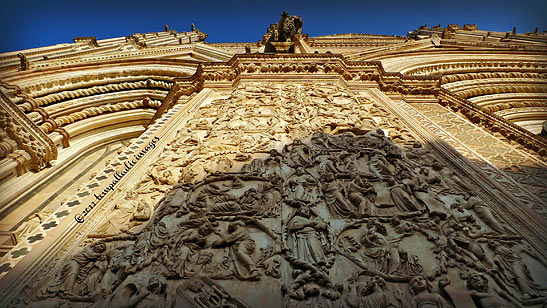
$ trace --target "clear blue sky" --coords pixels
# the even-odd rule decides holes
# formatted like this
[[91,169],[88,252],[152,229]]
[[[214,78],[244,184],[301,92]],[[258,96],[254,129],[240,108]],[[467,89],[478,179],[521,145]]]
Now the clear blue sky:
[[290,14],[302,16],[304,23],[303,32],[313,36],[348,32],[401,35],[426,23],[430,26],[438,24],[477,24],[480,29],[496,31],[510,31],[515,25],[518,32],[528,32],[539,26],[540,31],[547,30],[547,1],[511,0],[472,1],[468,0],[430,2],[421,0],[357,1],[336,0],[300,1],[273,0],[267,1],[239,1],[195,0],[191,1],[137,0],[130,1],[100,0],[91,1],[71,0],[42,1],[30,0],[0,0],[0,52],[10,51],[70,42],[74,36],[95,36],[99,39],[129,35],[142,32],[162,31],[166,23],[174,30],[188,31],[192,22],[197,28],[209,34],[207,42],[255,42],[261,38],[269,24],[278,21],[281,12],[285,10]]

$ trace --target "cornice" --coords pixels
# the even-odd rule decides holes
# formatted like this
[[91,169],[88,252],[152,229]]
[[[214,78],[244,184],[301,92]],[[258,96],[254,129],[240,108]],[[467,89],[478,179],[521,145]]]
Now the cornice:
[[499,115],[501,111],[504,111],[510,109],[517,108],[540,107],[547,107],[547,100],[543,100],[545,101],[517,101],[502,103],[497,103],[495,104],[482,107],[482,109],[488,112],[492,113],[496,113]]
[[461,81],[466,80],[487,79],[498,78],[531,78],[538,79],[547,80],[547,72],[524,72],[520,71],[508,72],[503,72],[482,72],[464,73],[445,75],[442,77],[441,82],[443,84]]
[[543,121],[545,120],[545,114],[547,114],[547,103],[542,106],[534,106],[514,107],[510,109],[506,109],[495,112],[495,114],[499,116],[507,119],[511,119],[513,121],[517,120],[521,121],[525,119],[526,120],[535,119]]
[[462,46],[466,46],[484,48],[488,48],[496,50],[525,51],[534,51],[547,52],[547,46],[536,45],[526,44],[520,44],[512,42],[495,42],[477,41],[477,42],[452,39],[441,39],[441,47],[448,46],[446,47]]

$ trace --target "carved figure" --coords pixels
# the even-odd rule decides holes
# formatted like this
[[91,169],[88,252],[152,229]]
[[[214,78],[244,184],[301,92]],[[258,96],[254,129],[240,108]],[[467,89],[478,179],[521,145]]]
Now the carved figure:
[[402,212],[412,212],[419,211],[420,207],[410,198],[410,196],[405,189],[405,185],[396,183],[393,177],[389,177],[387,180],[391,187],[389,187],[392,200],[398,210]]
[[[96,291],[96,277],[89,277],[90,272],[97,269],[97,266],[102,267],[98,270],[103,270],[103,262],[105,259],[106,244],[100,242],[83,248],[78,254],[74,255],[71,259],[63,268],[56,282],[52,285],[47,287],[44,295],[49,294],[51,295],[59,293],[64,296],[76,296],[80,295],[80,291],[87,289],[89,291]],[[82,284],[87,281],[89,285],[84,285]]]
[[12,234],[15,238],[17,242],[18,242],[25,238],[26,236],[31,234],[31,232],[43,222],[44,222],[46,218],[54,212],[48,209],[43,210],[43,211],[30,215],[28,219],[19,226]]
[[489,289],[488,280],[486,276],[480,273],[472,273],[467,277],[466,284],[467,290],[461,290],[450,285],[450,282],[445,282],[443,285],[439,284],[442,290],[448,294],[452,302],[456,308],[511,308],[515,307],[520,308],[523,306],[507,293],[496,287]]
[[324,178],[324,182],[322,186],[322,191],[326,201],[327,206],[332,214],[343,217],[352,217],[356,216],[353,207],[345,197],[344,194],[344,188],[343,183],[339,182],[333,174],[327,174]]
[[430,188],[424,177],[425,175],[421,174],[415,177],[406,172],[402,172],[405,174],[405,181],[409,186],[416,199],[422,202],[428,208],[430,217],[437,216],[444,218],[449,217],[449,212],[442,201],[439,198],[437,192]]
[[230,189],[225,187],[221,184],[214,183],[210,183],[202,188],[202,190],[198,193],[195,204],[200,208],[205,209],[212,211],[221,212],[237,211],[241,208],[238,203],[238,198],[234,196],[227,193]]
[[480,261],[488,263],[484,250],[470,235],[466,233],[467,229],[456,221],[455,219],[451,218],[445,223],[441,225],[441,229],[443,233],[447,238],[448,247],[458,254],[467,256],[471,258],[478,266],[482,266]]
[[289,248],[291,250],[298,260],[314,265],[321,266],[326,264],[325,252],[323,246],[325,239],[323,235],[327,228],[327,225],[322,221],[312,218],[312,212],[308,207],[304,206],[298,209],[297,208],[295,215],[289,223],[288,229],[292,236],[293,241],[290,243]]
[[281,192],[280,192],[283,182],[281,177],[275,177],[268,182],[264,183],[260,188],[261,194],[262,195],[261,200],[261,210],[259,214],[272,215],[278,212],[279,204],[281,200]]
[[20,70],[25,71],[30,69],[30,63],[27,57],[22,53],[18,53],[17,56],[20,60]]
[[315,199],[315,190],[317,186],[317,180],[309,173],[308,173],[304,167],[299,167],[296,169],[296,173],[289,177],[288,182],[289,189],[288,200],[290,203],[299,204],[305,204],[312,203]]
[[[468,196],[467,200],[464,204],[464,208],[468,210],[473,210],[482,221],[496,232],[505,233],[505,230],[498,220],[496,219],[491,210],[482,200],[476,197],[467,195]],[[457,198],[458,201],[463,202],[462,198]]]
[[129,192],[125,200],[115,206],[110,219],[97,228],[89,237],[107,237],[117,235],[132,229],[134,227],[141,224],[150,218],[150,209],[146,203],[137,201],[137,194],[134,192]]
[[336,174],[340,172],[336,162],[334,160],[337,158],[327,154],[322,154],[324,155],[318,155],[315,159],[315,160],[318,164],[317,169],[320,176],[324,176],[328,174]]
[[301,167],[306,167],[311,166],[311,157],[310,159],[311,152],[310,148],[299,140],[295,140],[293,144],[284,148],[284,152],[288,152],[289,154],[288,164],[296,168]]
[[256,246],[255,241],[250,236],[244,223],[240,221],[229,223],[227,234],[222,234],[222,238],[212,243],[212,247],[222,247],[229,246],[234,266],[234,270],[236,277],[245,280],[258,280],[261,274],[256,268],[253,256]]
[[177,236],[175,249],[176,249],[173,262],[175,272],[181,277],[192,277],[198,274],[201,268],[202,264],[197,264],[201,251],[208,246],[207,236],[213,233],[213,224],[207,219],[198,219],[190,224],[185,224],[180,226],[182,230]]
[[279,23],[278,30],[279,32],[277,42],[285,42],[291,40],[293,36],[301,30],[303,24],[302,20],[299,16],[289,15],[285,11],[281,15],[281,20]]
[[159,204],[154,212],[154,215],[152,221],[153,223],[157,223],[163,217],[177,212],[177,215],[181,216],[189,212],[189,210],[187,206],[190,199],[191,194],[193,191],[192,187],[187,184],[185,185],[176,186]]
[[125,285],[118,291],[102,302],[91,306],[94,308],[129,308],[127,307],[142,308],[165,307],[165,303],[166,281],[164,277],[156,275],[150,277],[146,287],[143,287],[134,283],[129,283]]
[[374,203],[376,194],[374,187],[369,183],[358,175],[357,174],[352,181],[347,184],[348,199],[353,205],[357,207],[357,216],[370,216],[374,207]]
[[[192,280],[188,286],[188,290],[194,293],[194,301],[201,307],[219,307],[219,305],[224,306],[226,301],[225,297],[222,293],[216,292],[212,289],[207,287],[200,281],[196,280]],[[227,305],[224,307],[234,307],[230,305]]]
[[384,279],[378,276],[373,276],[364,284],[357,286],[358,306],[355,307],[364,308],[395,308],[399,307],[398,302],[396,305],[396,301],[390,292],[386,290],[386,283]]
[[370,158],[368,164],[370,172],[377,178],[383,179],[385,175],[386,176],[391,176],[392,172],[388,169],[389,164],[381,153],[374,153]]
[[494,252],[493,260],[498,270],[498,272],[503,281],[510,286],[515,286],[522,292],[524,300],[525,299],[542,296],[540,287],[534,283],[533,279],[526,265],[518,254],[509,247],[495,241],[489,241],[488,245]]
[[439,295],[431,292],[431,287],[425,277],[418,275],[411,278],[409,285],[409,292],[412,296],[410,303],[412,308],[449,308],[449,307],[445,300]]
[[373,260],[378,271],[388,274],[403,274],[399,270],[401,263],[400,253],[398,248],[392,243],[394,243],[400,240],[400,236],[397,236],[388,238],[386,228],[381,224],[371,220],[366,226],[366,230],[361,234],[360,243],[364,246],[365,250],[364,252],[365,256]]
[[148,266],[153,261],[157,261],[161,262],[168,252],[169,231],[164,222],[161,221],[156,224],[151,226],[150,228],[146,228],[137,238],[134,245],[134,251],[131,264],[135,265],[133,271]]

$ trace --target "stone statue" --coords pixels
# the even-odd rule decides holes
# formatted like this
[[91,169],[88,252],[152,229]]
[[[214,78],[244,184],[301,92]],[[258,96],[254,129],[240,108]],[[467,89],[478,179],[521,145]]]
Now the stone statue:
[[20,60],[20,69],[21,71],[25,71],[30,69],[30,62],[27,57],[27,56],[22,53],[18,53],[17,56]]
[[[279,43],[290,42],[294,41],[294,37],[297,33],[301,33],[302,26],[303,24],[302,19],[298,16],[288,15],[287,11],[281,14],[281,18],[280,22],[268,29],[269,38],[266,43],[265,52],[279,52],[278,48],[274,47],[274,43],[278,42]],[[288,49],[289,52],[294,51],[294,48],[292,45],[293,49]]]
[[298,16],[290,15],[286,12],[281,13],[281,20],[279,23],[278,30],[279,32],[277,41],[281,42],[285,42],[292,39],[293,36],[301,30],[303,24],[302,19]]

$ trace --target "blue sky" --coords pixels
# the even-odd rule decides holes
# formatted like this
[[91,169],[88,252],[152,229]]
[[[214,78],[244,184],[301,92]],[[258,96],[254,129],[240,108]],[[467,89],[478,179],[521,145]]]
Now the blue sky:
[[518,32],[528,32],[539,26],[540,31],[547,30],[547,1],[505,0],[471,1],[467,0],[430,2],[421,0],[361,1],[332,0],[328,1],[288,1],[284,0],[264,1],[235,1],[199,0],[191,2],[183,1],[147,0],[120,1],[108,0],[83,1],[75,0],[49,1],[2,0],[0,11],[0,52],[10,51],[70,42],[74,36],[95,36],[99,39],[129,35],[141,32],[162,31],[166,23],[174,30],[188,31],[192,22],[197,28],[209,34],[207,42],[255,42],[261,38],[269,24],[278,21],[281,12],[285,10],[291,14],[300,15],[304,20],[303,32],[313,36],[348,32],[401,35],[426,23],[431,26],[439,24],[477,24],[480,29],[496,31],[510,31],[515,25]]

